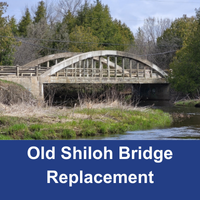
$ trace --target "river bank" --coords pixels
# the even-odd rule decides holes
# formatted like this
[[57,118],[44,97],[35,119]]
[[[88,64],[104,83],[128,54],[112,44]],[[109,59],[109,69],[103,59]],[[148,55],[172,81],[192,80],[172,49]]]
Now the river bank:
[[200,107],[200,99],[194,99],[192,100],[187,100],[179,101],[174,103],[175,106],[179,106],[192,107]]
[[[173,117],[173,121],[171,125],[168,127],[160,128],[156,128],[145,130],[129,131],[124,134],[118,134],[103,136],[97,136],[91,137],[88,139],[95,140],[200,140],[200,109],[198,108],[193,107],[175,106],[169,102],[168,101],[162,102],[158,101],[150,102],[145,101],[147,102],[141,102],[142,106],[153,105],[151,108],[154,109],[159,109],[164,111],[162,112],[168,113]],[[78,138],[81,140],[87,138]]]
[[32,106],[28,108],[23,107],[23,109],[19,107],[8,107],[1,113],[0,120],[0,140],[8,140],[12,139],[21,140],[51,140],[74,139],[78,137],[83,137],[103,135],[122,134],[128,131],[143,130],[166,127],[172,123],[172,117],[168,114],[160,110],[153,110],[149,108],[118,107],[111,107],[102,105],[102,108],[93,108],[86,106],[87,107],[69,109],[65,108],[37,108]]

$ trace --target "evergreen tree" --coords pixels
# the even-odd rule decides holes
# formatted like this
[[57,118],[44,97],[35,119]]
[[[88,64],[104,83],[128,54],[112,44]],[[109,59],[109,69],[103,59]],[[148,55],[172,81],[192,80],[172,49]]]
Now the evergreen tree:
[[37,23],[42,19],[46,17],[46,10],[44,1],[40,1],[38,4],[37,11],[35,13],[34,21],[32,22]]
[[[124,51],[128,48],[127,44],[133,44],[134,40],[133,34],[127,26],[119,21],[115,20],[113,22],[108,5],[103,5],[100,0],[98,0],[93,4],[89,4],[87,0],[84,3],[77,12],[73,12],[69,9],[65,14],[63,18],[61,23],[57,22],[47,23],[47,13],[46,9],[49,10],[48,5],[45,5],[44,1],[40,1],[36,10],[34,20],[33,18],[33,23],[29,23],[27,33],[27,26],[24,26],[28,14],[25,15],[19,26],[20,34],[28,38],[35,38],[34,44],[39,46],[46,47],[36,51],[34,49],[34,53],[37,57],[46,55],[56,51],[47,50],[47,48],[53,48],[58,49],[58,53],[60,51],[67,50],[83,52],[104,49],[113,50],[111,49]],[[52,40],[64,40],[69,42],[60,43]],[[70,5],[72,2],[70,0]]]
[[115,49],[119,50],[124,51],[129,48],[130,48],[130,46],[134,44],[134,38],[133,34],[129,28],[128,28],[126,24],[120,22],[122,21],[115,20],[114,23],[113,32],[114,30],[114,35],[111,42],[115,44],[117,44],[109,48],[114,49]]
[[[57,22],[57,23],[52,26],[54,27],[51,27],[51,34],[50,39],[53,40],[60,40],[69,41],[69,35],[67,29],[68,31],[67,27],[68,28],[66,24],[61,23]],[[53,41],[55,42],[50,42],[52,43],[48,46],[51,48],[58,49],[61,51],[68,51],[69,47],[69,43],[65,42],[61,42]],[[54,53],[56,52],[51,52]]]
[[[123,44],[131,44],[134,42],[134,38],[133,34],[130,30],[125,24],[121,24],[121,22],[116,21],[118,20],[113,21],[108,7],[107,5],[105,6],[100,2],[102,1],[97,0],[95,4],[88,6],[90,5],[86,2],[77,13],[78,13],[77,17],[76,18],[76,25],[91,29],[92,35],[96,36],[99,40],[99,48],[101,45],[101,48],[107,49],[124,50],[128,48],[128,46]],[[122,44],[120,45],[115,45],[117,44]]]
[[16,23],[16,19],[13,17],[12,16],[9,22],[13,35],[18,35],[18,28]]
[[94,51],[99,49],[98,44],[99,44],[99,40],[98,37],[97,37],[92,34],[92,30],[89,28],[85,28],[82,26],[76,26],[74,30],[69,36],[71,42],[70,45],[70,51],[75,52],[83,52]]
[[91,6],[93,5],[89,6],[89,3],[86,1],[84,5],[81,6],[80,10],[77,11],[76,22],[75,21],[76,25],[81,26],[87,27],[89,26],[91,22],[88,21],[90,21],[92,16],[91,15],[91,10],[93,6]]
[[113,35],[112,32],[112,20],[108,7],[103,5],[102,4],[101,2],[97,0],[95,5],[91,8],[90,14],[87,19],[89,23],[88,26],[91,27],[93,34],[99,38],[100,43],[110,43]]
[[73,16],[71,12],[68,10],[67,14],[64,16],[62,23],[65,27],[66,24],[69,35],[71,32],[72,32],[76,25],[75,22],[76,19],[75,16]]
[[27,28],[32,22],[30,13],[28,8],[26,8],[26,10],[25,14],[22,18],[19,24],[18,25],[18,31],[20,35],[26,37],[27,35]]
[[3,16],[5,13],[8,6],[7,3],[3,2],[0,2],[0,36],[1,34],[0,41],[0,65],[12,65],[13,63],[13,55],[15,50],[14,46],[18,44],[14,38],[11,27],[9,22],[8,17],[3,17]]

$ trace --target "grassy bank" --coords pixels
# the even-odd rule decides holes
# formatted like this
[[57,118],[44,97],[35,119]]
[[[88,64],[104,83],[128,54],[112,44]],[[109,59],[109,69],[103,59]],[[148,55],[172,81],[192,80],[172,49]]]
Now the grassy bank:
[[159,110],[143,109],[138,109],[128,110],[113,108],[91,109],[84,108],[86,109],[70,109],[62,111],[58,111],[56,116],[55,114],[51,115],[52,116],[46,115],[38,117],[34,116],[30,116],[26,117],[22,116],[21,117],[7,116],[4,115],[0,117],[0,139],[3,140],[9,139],[38,140],[48,140],[52,139],[54,140],[59,139],[75,139],[82,136],[83,137],[99,135],[118,134],[122,134],[127,131],[131,131],[149,129],[163,127],[171,125],[172,119],[170,115]]
[[200,107],[200,100],[198,99],[194,99],[196,100],[187,100],[175,102],[175,106],[179,106],[192,107]]

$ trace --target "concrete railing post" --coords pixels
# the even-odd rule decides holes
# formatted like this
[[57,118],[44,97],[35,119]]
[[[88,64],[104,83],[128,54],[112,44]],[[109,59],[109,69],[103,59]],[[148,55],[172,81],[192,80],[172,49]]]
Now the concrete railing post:
[[91,68],[92,70],[91,69],[92,75],[93,78],[94,76],[94,59],[92,57],[91,62]]
[[16,75],[18,78],[20,74],[19,71],[19,65],[16,65]]
[[85,77],[86,76],[86,72],[85,59],[83,62],[83,76]]
[[66,68],[65,71],[66,73],[66,77],[68,77],[68,68]]
[[87,77],[89,77],[89,60],[87,58],[86,62],[87,70]]
[[82,71],[81,66],[82,62],[80,60],[79,62],[79,77],[83,76],[82,75]]
[[35,75],[37,78],[39,74],[38,71],[38,66],[35,66]]
[[[59,72],[56,72],[56,77],[60,76],[59,75]],[[58,61],[56,58],[55,63],[56,66],[58,62]]]
[[159,77],[158,72],[157,71],[156,76],[158,79]]
[[137,61],[137,77],[139,77],[139,63]]
[[122,61],[122,76],[124,79],[125,73],[124,75],[125,63],[125,58],[123,56]]
[[75,64],[73,62],[72,66],[72,70],[71,74],[72,72],[72,77],[74,77],[75,71],[74,70],[74,66]]
[[117,55],[115,58],[115,76],[117,79]]
[[133,64],[131,59],[130,58],[129,63],[130,68],[129,75],[131,78],[132,76],[132,64]]
[[93,68],[94,71],[94,77],[96,77],[96,61],[94,59],[94,67],[93,65],[94,69]]
[[99,67],[100,73],[100,77],[103,77],[103,66],[101,60],[101,56],[99,56]]
[[75,63],[74,68],[75,66],[74,76],[77,77],[77,63]]
[[107,66],[108,74],[108,78],[110,78],[110,57],[108,55],[107,60]]

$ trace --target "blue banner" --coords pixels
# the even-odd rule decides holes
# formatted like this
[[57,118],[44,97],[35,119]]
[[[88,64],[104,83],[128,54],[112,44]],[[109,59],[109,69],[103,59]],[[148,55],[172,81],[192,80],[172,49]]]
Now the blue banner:
[[112,199],[119,200],[124,199],[128,200],[131,199],[144,200],[148,199],[157,200],[178,200],[199,199],[200,161],[200,141],[0,141],[0,186],[1,190],[0,195],[0,199],[7,200],[19,199],[22,200],[45,200],[71,199],[76,200],[80,199],[95,200]]

